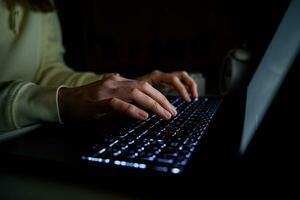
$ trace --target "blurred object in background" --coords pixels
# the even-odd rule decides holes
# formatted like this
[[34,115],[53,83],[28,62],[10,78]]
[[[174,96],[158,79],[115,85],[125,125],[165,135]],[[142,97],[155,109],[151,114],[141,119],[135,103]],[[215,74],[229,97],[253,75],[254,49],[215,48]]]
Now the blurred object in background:
[[189,73],[190,76],[195,80],[197,84],[198,94],[200,96],[205,96],[206,94],[206,81],[204,75],[201,73]]
[[250,51],[245,48],[236,48],[238,49],[233,49],[229,51],[227,55],[224,58],[224,60],[220,70],[219,85],[219,91],[221,95],[226,95],[238,92],[245,89],[247,85],[251,71],[250,68],[251,59],[251,55]]

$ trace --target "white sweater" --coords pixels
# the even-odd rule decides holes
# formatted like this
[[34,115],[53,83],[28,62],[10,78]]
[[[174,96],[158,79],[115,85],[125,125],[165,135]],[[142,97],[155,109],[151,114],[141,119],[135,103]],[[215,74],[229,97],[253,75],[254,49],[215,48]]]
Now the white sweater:
[[55,122],[59,121],[56,98],[56,90],[60,85],[64,85],[72,87],[82,85],[103,78],[93,73],[82,73],[76,72],[66,66],[63,60],[64,50],[61,39],[61,33],[58,18],[56,12],[46,13],[35,12],[23,7],[17,5],[14,9],[8,10],[3,0],[0,0],[0,107],[0,134],[15,129],[45,122]]

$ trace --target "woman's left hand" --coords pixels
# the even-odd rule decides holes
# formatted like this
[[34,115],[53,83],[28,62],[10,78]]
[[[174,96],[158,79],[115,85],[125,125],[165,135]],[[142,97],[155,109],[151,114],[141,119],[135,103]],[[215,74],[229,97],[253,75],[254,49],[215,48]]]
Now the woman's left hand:
[[152,85],[153,86],[159,89],[163,89],[170,88],[175,89],[179,94],[185,101],[191,101],[190,95],[194,98],[198,97],[197,86],[196,82],[189,76],[187,72],[183,71],[174,72],[170,73],[166,73],[157,70],[138,78],[137,79],[141,81],[145,81]]

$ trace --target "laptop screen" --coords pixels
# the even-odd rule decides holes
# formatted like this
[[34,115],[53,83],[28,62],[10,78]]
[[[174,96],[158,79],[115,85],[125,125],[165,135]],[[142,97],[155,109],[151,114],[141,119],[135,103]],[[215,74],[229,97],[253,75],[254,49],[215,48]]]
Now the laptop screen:
[[244,153],[247,148],[269,107],[280,86],[297,55],[300,45],[300,22],[299,24],[300,16],[300,0],[292,0],[278,28],[259,65],[255,73],[248,86],[247,92],[245,119],[240,147],[240,154]]

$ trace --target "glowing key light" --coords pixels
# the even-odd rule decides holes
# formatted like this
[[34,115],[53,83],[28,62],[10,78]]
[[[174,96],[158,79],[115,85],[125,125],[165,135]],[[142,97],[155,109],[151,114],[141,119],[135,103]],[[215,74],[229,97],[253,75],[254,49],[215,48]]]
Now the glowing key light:
[[144,169],[146,168],[146,165],[144,164],[139,164],[139,168]]
[[121,162],[119,160],[115,160],[114,163],[116,165],[121,165]]
[[180,169],[178,168],[172,168],[171,171],[173,174],[179,174],[180,173]]
[[128,166],[126,162],[125,161],[121,161],[120,165],[121,163],[121,166]]

